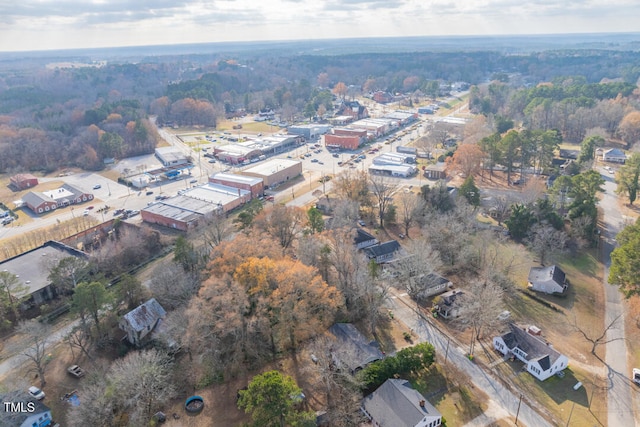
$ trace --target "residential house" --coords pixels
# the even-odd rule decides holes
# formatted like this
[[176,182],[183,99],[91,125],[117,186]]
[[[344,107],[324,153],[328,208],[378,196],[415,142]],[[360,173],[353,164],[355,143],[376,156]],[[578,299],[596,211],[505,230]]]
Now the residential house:
[[372,235],[364,230],[360,228],[356,228],[356,235],[354,238],[354,243],[358,249],[363,249],[375,245],[379,243],[377,239]]
[[381,91],[376,91],[373,95],[372,97],[375,102],[385,104],[385,103],[389,103],[394,101],[394,99],[393,95],[387,92]]
[[368,118],[369,114],[367,108],[363,105],[362,105],[357,101],[344,101],[340,106],[336,114],[336,115],[341,116],[351,116],[354,120],[358,120]]
[[534,291],[541,292],[548,294],[564,294],[568,288],[569,284],[565,274],[560,267],[555,265],[547,267],[531,267],[528,279],[528,288]]
[[25,310],[31,307],[43,305],[57,296],[57,292],[49,279],[50,269],[64,258],[73,257],[84,259],[88,258],[87,254],[64,244],[54,241],[48,241],[38,247],[0,262],[0,271],[6,271],[17,276],[26,289],[24,293],[19,296],[24,300],[20,308]]
[[31,174],[18,174],[10,177],[10,184],[14,189],[18,190],[24,190],[38,185],[38,178]]
[[[46,405],[40,401],[32,398],[25,393],[20,391],[16,392],[0,395],[0,426],[25,427],[44,427],[52,425],[52,418],[51,409]],[[6,404],[21,405],[18,407],[4,406]]]
[[337,367],[346,367],[352,374],[362,369],[372,362],[383,359],[384,355],[375,341],[368,341],[364,335],[352,324],[348,323],[335,323],[329,330],[334,342],[331,346],[331,355],[333,364]]
[[560,149],[559,152],[559,157],[565,159],[577,159],[580,153],[580,150]]
[[511,322],[509,332],[493,339],[494,348],[506,357],[514,356],[524,363],[528,372],[541,381],[543,381],[555,374],[565,369],[568,365],[568,358],[556,350],[548,343],[512,323]]
[[464,294],[462,291],[454,289],[444,293],[439,297],[440,301],[437,305],[437,310],[438,314],[446,319],[451,318],[458,317],[460,312],[460,297]]
[[370,260],[375,260],[376,263],[380,263],[387,262],[393,259],[395,255],[401,248],[399,243],[395,240],[391,240],[391,241],[380,243],[364,248],[364,252]]
[[388,379],[375,391],[363,399],[361,409],[364,414],[369,418],[375,427],[432,427],[441,426],[442,416],[419,392],[412,387],[408,380],[401,379]]
[[166,316],[166,312],[163,307],[159,304],[155,298],[152,298],[123,316],[119,323],[119,328],[127,334],[126,339],[132,344],[139,347],[143,342],[146,336],[150,334],[158,324],[160,320]]
[[603,161],[607,162],[620,163],[624,164],[627,158],[626,154],[622,150],[615,148],[610,149],[603,151]]
[[419,284],[420,290],[416,296],[416,298],[421,299],[425,299],[432,296],[444,293],[452,286],[452,282],[448,279],[441,276],[435,273],[430,274],[421,276],[417,280]]

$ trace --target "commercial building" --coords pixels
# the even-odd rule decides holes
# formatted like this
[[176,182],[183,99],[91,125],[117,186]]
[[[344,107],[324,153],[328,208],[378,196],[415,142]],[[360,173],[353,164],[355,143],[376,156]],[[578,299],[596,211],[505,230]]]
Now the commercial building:
[[21,254],[0,262],[0,271],[6,271],[17,276],[22,283],[26,288],[24,294],[15,296],[20,298],[24,297],[26,298],[22,305],[24,309],[34,306],[42,305],[56,297],[56,292],[49,279],[50,270],[54,266],[62,259],[72,257],[87,259],[87,254],[71,247],[55,241],[48,241],[41,246]]
[[386,152],[374,158],[372,163],[376,165],[394,165],[413,164],[417,164],[416,156],[411,154],[401,153]]
[[246,190],[210,183],[187,190],[182,194],[165,200],[158,201],[142,210],[141,215],[143,221],[185,231],[196,226],[202,221],[216,214],[227,212],[251,200],[251,193]]
[[180,150],[171,146],[167,147],[160,147],[155,149],[155,155],[158,160],[166,167],[170,166],[174,166],[188,163],[189,160],[185,154]]
[[241,172],[242,175],[262,178],[265,188],[271,188],[298,176],[302,174],[302,162],[296,160],[276,158],[247,169]]
[[373,164],[369,167],[369,171],[371,174],[386,175],[405,178],[413,176],[417,171],[416,167],[411,165],[405,164]]
[[308,141],[316,139],[330,131],[331,127],[330,125],[320,124],[307,124],[305,125],[299,125],[289,126],[287,130],[289,134],[298,135],[304,137]]
[[93,200],[94,196],[90,193],[70,184],[65,184],[58,189],[42,192],[30,192],[24,195],[22,199],[22,204],[30,209],[36,214],[40,214],[52,211],[60,207],[64,207],[69,205],[78,204]]
[[234,188],[237,188],[249,191],[252,197],[258,197],[263,195],[264,191],[264,184],[262,178],[228,173],[218,173],[209,177],[209,182],[213,184],[218,184]]
[[367,140],[367,131],[363,129],[339,128],[334,128],[332,133],[326,134],[324,138],[325,146],[329,148],[355,150]]

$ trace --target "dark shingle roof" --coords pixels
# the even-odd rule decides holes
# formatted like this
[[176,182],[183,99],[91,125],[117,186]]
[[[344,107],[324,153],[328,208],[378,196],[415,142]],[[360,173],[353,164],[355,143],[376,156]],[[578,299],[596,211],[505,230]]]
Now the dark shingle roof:
[[[19,426],[30,417],[37,414],[43,414],[50,411],[50,408],[43,403],[30,397],[26,392],[18,391],[14,391],[4,394],[0,394],[0,426]],[[33,402],[35,408],[33,412],[6,412],[4,409],[4,401],[9,402]]]
[[501,337],[511,350],[516,346],[526,353],[528,360],[537,360],[543,369],[547,369],[554,364],[561,354],[552,347],[540,339],[530,334],[511,322],[510,327],[511,331]]
[[394,253],[400,249],[400,244],[395,240],[390,241],[371,246],[364,249],[365,253],[371,258],[375,258],[380,256]]
[[561,288],[563,287],[565,282],[566,276],[560,267],[555,265],[547,267],[532,267],[529,274],[528,281],[533,284],[543,286],[546,284],[552,284],[556,285]]
[[[406,380],[402,379],[388,379],[385,383],[363,400],[363,407],[376,423],[382,427],[413,427],[427,416],[440,417],[440,413],[416,390],[412,388],[410,383]],[[419,405],[421,401],[424,401],[424,406]]]
[[374,240],[376,240],[376,238],[372,235],[364,230],[357,228],[356,231],[356,235],[354,239],[354,242],[356,245],[362,243]]
[[330,333],[334,336],[337,342],[332,348],[332,352],[336,363],[346,365],[351,372],[364,367],[368,364],[380,359],[384,356],[375,342],[369,342],[365,337],[353,324],[347,323],[336,323],[329,329]]

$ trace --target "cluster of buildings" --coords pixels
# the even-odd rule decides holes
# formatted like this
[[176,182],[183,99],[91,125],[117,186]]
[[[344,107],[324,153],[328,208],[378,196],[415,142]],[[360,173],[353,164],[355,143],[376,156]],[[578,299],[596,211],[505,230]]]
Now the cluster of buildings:
[[227,173],[218,173],[209,177],[208,183],[188,189],[182,190],[179,195],[158,201],[140,211],[143,222],[160,225],[179,230],[186,231],[196,226],[203,221],[215,215],[223,214],[241,206],[255,198],[263,196],[265,189],[272,188],[302,174],[302,162],[297,160],[276,158],[258,164],[243,171],[239,174]]

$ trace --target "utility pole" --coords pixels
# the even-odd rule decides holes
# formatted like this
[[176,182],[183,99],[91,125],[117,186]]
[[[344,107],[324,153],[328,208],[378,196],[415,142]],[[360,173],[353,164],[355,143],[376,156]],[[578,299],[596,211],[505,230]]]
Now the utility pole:
[[523,396],[524,395],[520,394],[520,398],[519,399],[517,411],[515,420],[515,424],[517,427],[518,418],[520,409]]

